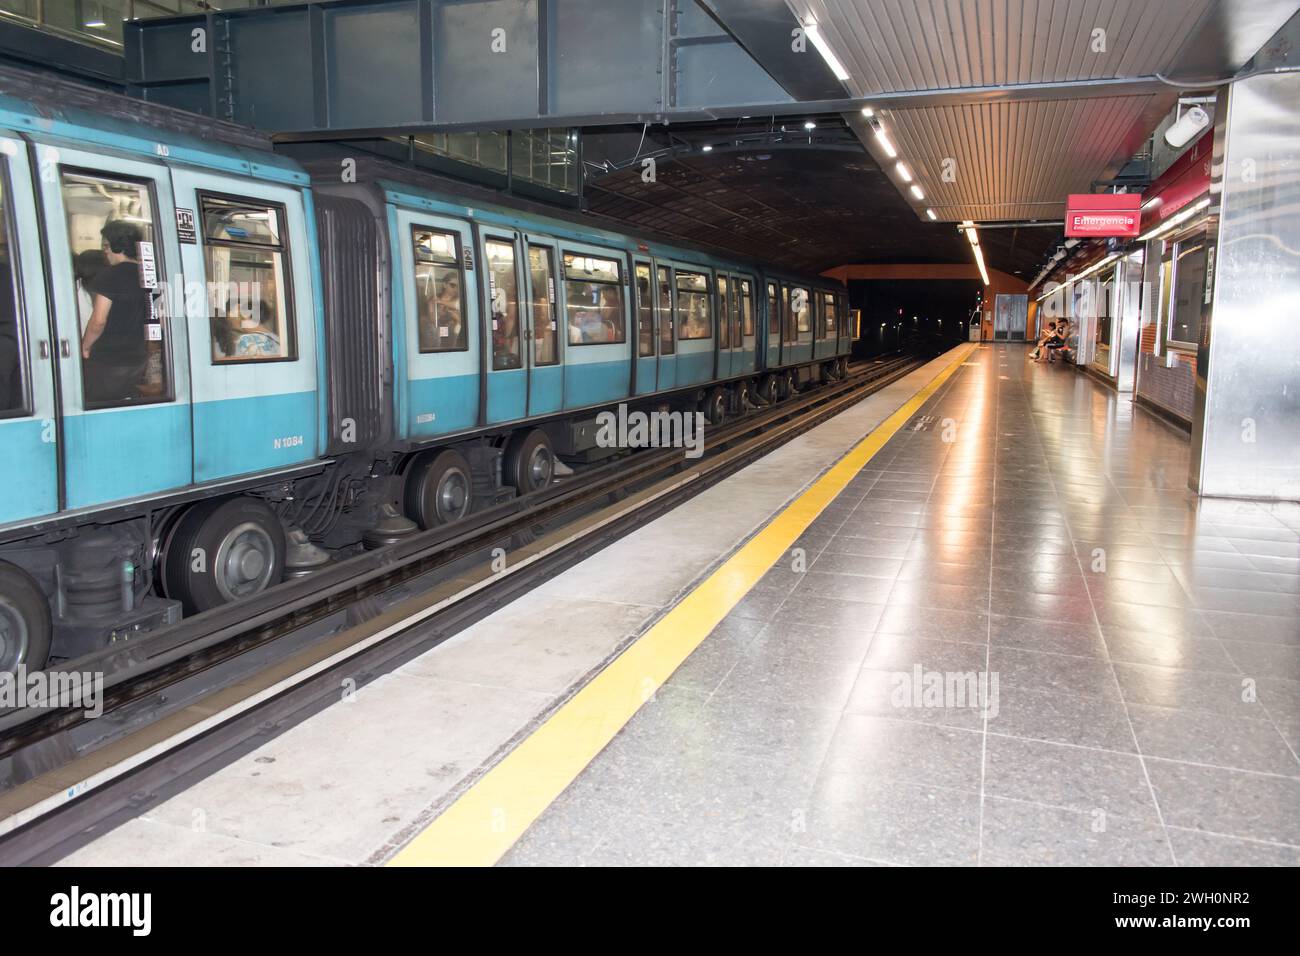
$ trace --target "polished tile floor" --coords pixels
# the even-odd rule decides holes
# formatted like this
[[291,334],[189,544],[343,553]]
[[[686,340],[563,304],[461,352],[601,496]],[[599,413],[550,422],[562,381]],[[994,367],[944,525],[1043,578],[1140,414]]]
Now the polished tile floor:
[[1186,490],[1188,439],[1071,368],[1028,365],[1019,345],[981,348],[810,527],[786,562],[772,569],[503,860],[513,864],[1157,864],[1300,865],[1300,506],[1198,499]]

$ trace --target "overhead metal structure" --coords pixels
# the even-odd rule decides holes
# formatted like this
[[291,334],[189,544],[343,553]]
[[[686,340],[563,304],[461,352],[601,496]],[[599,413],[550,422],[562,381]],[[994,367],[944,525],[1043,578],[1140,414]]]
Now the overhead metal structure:
[[[428,131],[697,122],[717,118],[840,112],[884,171],[903,163],[895,185],[918,217],[942,221],[1059,220],[1065,195],[1114,177],[1174,104],[1181,83],[1210,85],[1233,75],[1296,11],[1293,0],[717,0],[337,0],[127,23],[125,36],[128,83],[141,97],[257,127],[284,141],[396,135]],[[877,132],[882,128],[892,137],[887,150]]]

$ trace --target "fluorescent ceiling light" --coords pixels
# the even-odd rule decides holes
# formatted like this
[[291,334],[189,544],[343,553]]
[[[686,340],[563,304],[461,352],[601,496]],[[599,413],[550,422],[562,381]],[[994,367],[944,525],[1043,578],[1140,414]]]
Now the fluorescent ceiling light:
[[879,127],[875,131],[876,138],[888,157],[893,158],[897,157],[897,151],[890,141],[886,132],[883,127]]
[[816,22],[810,22],[805,25],[805,32],[834,74],[838,80],[845,81],[849,79],[849,74],[820,33]]
[[1197,212],[1209,206],[1211,201],[1208,196],[1190,208],[1179,213],[1161,225],[1139,237],[1138,242],[1146,241],[1156,237],[1188,219]]
[[804,128],[807,130],[812,130],[816,128],[816,124],[812,121],[808,121],[804,123]]
[[932,208],[928,208],[926,211],[926,215],[932,220],[937,220],[936,214]]
[[990,284],[989,278],[983,258],[981,249],[976,242],[973,242],[973,249],[978,268],[985,287]]
[[895,167],[897,173],[902,178],[904,182],[911,182],[912,176],[904,163],[898,162]]
[[713,146],[707,144],[702,147],[702,152],[709,152],[713,150]]
[[874,110],[870,107],[863,107],[861,112],[863,116],[870,118],[870,117],[874,116]]
[[924,195],[919,185],[913,184],[910,189],[915,198],[919,200],[924,200]]

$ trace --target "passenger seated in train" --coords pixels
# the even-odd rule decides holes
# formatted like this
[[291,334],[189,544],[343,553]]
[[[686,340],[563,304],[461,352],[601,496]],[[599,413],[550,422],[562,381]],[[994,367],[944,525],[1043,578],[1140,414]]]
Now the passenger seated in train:
[[263,322],[261,317],[270,313],[269,306],[260,301],[251,309],[244,309],[237,305],[225,310],[225,314],[213,316],[212,323],[214,346],[220,358],[232,360],[282,357],[282,352],[280,339],[274,328]]
[[144,237],[140,227],[130,222],[112,220],[102,228],[102,249],[108,264],[95,278],[91,290],[94,294],[92,311],[82,338],[83,377],[86,399],[90,402],[113,402],[135,399],[146,369],[148,325],[152,316],[151,291],[142,286],[137,250]]

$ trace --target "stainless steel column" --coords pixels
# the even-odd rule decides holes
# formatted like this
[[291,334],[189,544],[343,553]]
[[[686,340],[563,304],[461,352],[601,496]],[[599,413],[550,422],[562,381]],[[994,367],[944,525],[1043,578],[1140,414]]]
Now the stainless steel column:
[[1217,239],[1211,246],[1196,372],[1196,391],[1189,484],[1203,495],[1300,500],[1300,288],[1300,73],[1261,74],[1221,89],[1217,111],[1211,193],[1219,204]]

